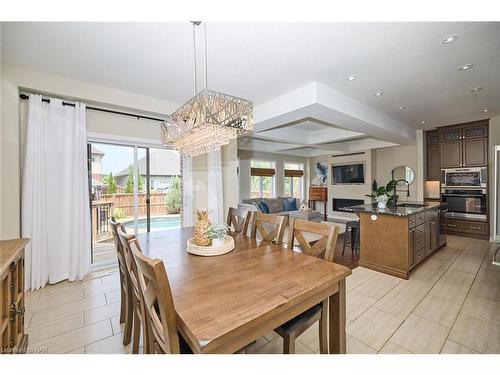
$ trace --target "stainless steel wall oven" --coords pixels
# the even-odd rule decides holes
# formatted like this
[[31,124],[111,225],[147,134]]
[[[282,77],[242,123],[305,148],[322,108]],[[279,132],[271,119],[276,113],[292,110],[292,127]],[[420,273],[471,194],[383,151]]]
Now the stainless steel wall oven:
[[462,188],[458,189],[452,188],[442,188],[441,197],[442,202],[447,204],[446,208],[447,210],[444,214],[448,217],[460,217],[479,220],[486,220],[487,216],[487,208],[486,189],[476,189],[470,188],[466,189]]

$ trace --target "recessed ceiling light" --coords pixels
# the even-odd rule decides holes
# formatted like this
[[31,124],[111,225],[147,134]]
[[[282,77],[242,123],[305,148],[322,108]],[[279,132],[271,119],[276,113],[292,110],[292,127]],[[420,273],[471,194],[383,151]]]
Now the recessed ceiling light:
[[419,123],[424,124],[428,123],[426,122],[428,121],[422,121]]
[[406,106],[403,106],[401,105],[397,107],[398,110],[402,110],[406,108]]
[[379,97],[383,95],[385,93],[381,92],[376,92],[374,95],[374,96]]
[[471,69],[473,66],[473,64],[466,64],[461,66],[457,69],[460,71],[463,71]]
[[348,81],[352,81],[356,79],[357,77],[353,75],[349,76],[347,78]]
[[470,92],[477,92],[483,89],[483,87],[475,87],[471,89],[470,88]]
[[486,113],[490,111],[490,109],[483,109],[482,112]]
[[455,41],[459,38],[459,36],[458,34],[454,34],[446,37],[442,40],[442,43],[445,44],[451,43]]

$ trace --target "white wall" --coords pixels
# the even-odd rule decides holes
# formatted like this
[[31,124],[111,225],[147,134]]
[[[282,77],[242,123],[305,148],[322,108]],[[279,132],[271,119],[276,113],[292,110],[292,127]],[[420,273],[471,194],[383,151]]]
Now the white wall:
[[[394,167],[405,165],[411,167],[415,173],[415,179],[411,185],[410,183],[410,198],[407,200],[416,201],[423,201],[423,192],[420,198],[420,193],[423,188],[423,170],[420,170],[422,162],[419,162],[418,153],[418,147],[415,145],[409,145],[407,146],[401,146],[385,148],[376,150],[376,179],[379,185],[386,184],[391,178],[391,172]],[[399,193],[399,200],[406,200],[407,198],[404,193]]]
[[[329,154],[311,158],[310,162],[311,180],[315,175],[315,166],[317,162],[322,162],[327,164],[328,175],[327,179],[328,187],[328,191],[327,214],[332,215],[349,218],[354,218],[352,213],[332,211],[332,198],[357,199],[364,199],[366,204],[372,200],[364,195],[371,193],[371,185],[374,178],[374,164],[375,156],[373,150],[366,150],[356,155],[348,155],[342,156]],[[362,162],[365,164],[365,183],[353,185],[333,185],[331,176],[332,170],[332,165],[336,164],[353,163],[359,163]],[[316,203],[316,210],[323,212],[323,208],[321,203]]]
[[[384,185],[391,179],[391,172],[394,167],[405,165],[411,167],[415,173],[415,180],[410,186],[410,196],[409,200],[416,201],[422,201],[424,194],[424,171],[423,167],[424,159],[424,151],[422,147],[423,137],[417,136],[417,144],[367,150],[363,154],[355,155],[337,156],[333,157],[329,154],[311,158],[310,162],[311,178],[314,178],[314,167],[317,161],[320,161],[328,164],[328,214],[338,216],[353,216],[350,214],[332,211],[332,198],[360,199],[364,199],[366,203],[371,203],[371,198],[364,196],[371,193],[371,186],[374,179],[376,180],[379,186]],[[352,163],[365,162],[365,183],[360,185],[331,185],[331,168],[332,164]],[[407,199],[405,195],[400,193],[399,195],[401,200]],[[322,210],[322,207],[316,206]]]
[[300,163],[304,165],[304,189],[306,197],[309,184],[309,170],[308,166],[309,162],[308,158],[294,156],[282,154],[256,152],[244,150],[238,150],[239,180],[239,196],[238,201],[250,198],[250,165],[251,160],[258,160],[275,161],[275,196],[284,196],[284,166],[285,162],[296,163]]
[[[177,108],[177,104],[156,98],[140,95],[130,92],[33,70],[28,68],[3,64],[1,68],[1,101],[0,163],[0,239],[17,238],[20,234],[20,193],[22,145],[21,108],[19,97],[20,91],[30,91],[68,99],[80,100],[90,105],[163,118]],[[88,110],[87,115],[89,133],[93,134],[117,136],[123,138],[140,138],[147,142],[158,140],[159,136],[158,122],[154,122],[96,112]],[[206,158],[202,156],[193,160],[193,196],[198,207],[206,207]],[[224,150],[223,163],[227,160],[236,160],[236,146]],[[228,177],[225,184],[230,184],[230,177]],[[238,180],[233,176],[235,186]],[[232,169],[227,163],[227,170]]]

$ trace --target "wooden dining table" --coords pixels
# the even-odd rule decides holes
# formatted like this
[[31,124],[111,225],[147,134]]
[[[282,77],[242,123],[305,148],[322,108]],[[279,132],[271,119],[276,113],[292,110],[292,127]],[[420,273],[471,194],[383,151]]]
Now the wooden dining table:
[[208,257],[196,256],[186,252],[186,242],[192,236],[193,227],[137,234],[144,255],[163,260],[171,287],[179,331],[194,353],[233,353],[322,301],[329,299],[329,353],[346,353],[345,321],[346,317],[345,279],[352,272],[346,267],[276,245],[267,243],[242,235],[233,234],[235,249],[223,255]]

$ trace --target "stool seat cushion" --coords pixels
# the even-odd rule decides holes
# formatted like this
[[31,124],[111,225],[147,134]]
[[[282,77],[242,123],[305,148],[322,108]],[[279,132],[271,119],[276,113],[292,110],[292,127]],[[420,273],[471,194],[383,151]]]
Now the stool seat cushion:
[[359,221],[355,220],[354,221],[350,221],[346,223],[346,229],[347,227],[354,228],[359,228],[360,226],[360,225]]

